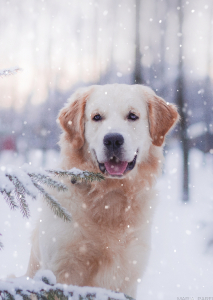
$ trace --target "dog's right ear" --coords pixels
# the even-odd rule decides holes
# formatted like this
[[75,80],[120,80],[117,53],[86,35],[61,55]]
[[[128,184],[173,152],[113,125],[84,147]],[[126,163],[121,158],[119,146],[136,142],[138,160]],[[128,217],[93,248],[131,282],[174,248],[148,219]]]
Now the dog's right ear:
[[59,113],[58,119],[60,124],[62,128],[66,133],[68,138],[75,149],[81,149],[84,144],[84,115],[86,103],[92,91],[92,88],[86,88],[79,90],[73,94],[68,103]]
[[143,91],[147,102],[148,112],[149,127],[150,135],[152,139],[152,144],[156,146],[160,146],[164,143],[165,137],[166,135],[169,131],[176,123],[179,119],[179,114],[178,114],[176,106],[165,101],[160,97],[156,95],[154,91],[147,87],[143,87]]

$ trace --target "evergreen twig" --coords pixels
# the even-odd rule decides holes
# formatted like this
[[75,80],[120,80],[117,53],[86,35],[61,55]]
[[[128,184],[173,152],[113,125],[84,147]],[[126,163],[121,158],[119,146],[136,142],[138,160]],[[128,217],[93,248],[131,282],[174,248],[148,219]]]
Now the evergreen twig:
[[56,181],[47,175],[42,174],[38,173],[28,173],[28,174],[33,181],[44,184],[52,188],[56,188],[59,191],[66,191],[67,189],[67,187],[63,184],[60,182]]
[[40,300],[53,300],[57,299],[64,300],[74,299],[85,300],[134,300],[133,298],[124,294],[116,292],[108,291],[104,289],[100,289],[96,290],[96,288],[82,287],[80,288],[78,287],[59,284],[55,282],[51,284],[46,276],[42,276],[40,280],[35,279],[26,283],[27,281],[23,282],[23,288],[21,283],[19,281],[17,285],[14,279],[12,282],[5,281],[6,285],[2,285],[2,290],[0,284],[0,298],[3,300],[13,300],[17,299],[17,295],[24,300],[36,299]]
[[7,76],[14,75],[19,72],[23,70],[22,69],[18,67],[15,67],[13,68],[0,70],[0,77],[2,77],[2,78]]
[[[66,221],[71,221],[71,216],[67,210],[61,206],[61,204],[51,195],[44,189],[42,185],[45,185],[51,188],[55,188],[59,191],[66,191],[67,187],[61,182],[55,180],[51,177],[52,175],[60,177],[70,177],[72,183],[79,182],[88,182],[99,181],[104,180],[104,176],[99,173],[84,171],[74,168],[70,170],[66,171],[62,170],[53,170],[41,171],[35,170],[31,167],[25,165],[20,169],[13,168],[7,169],[0,173],[0,192],[10,207],[10,208],[14,210],[19,208],[23,216],[29,219],[30,213],[28,204],[26,200],[26,195],[30,196],[32,199],[36,199],[39,192],[43,197],[56,215]],[[2,244],[0,244],[0,249],[2,248]]]
[[58,201],[52,196],[46,192],[42,186],[38,183],[33,180],[35,179],[32,179],[32,181],[35,186],[40,192],[51,208],[54,213],[59,217],[64,219],[66,221],[71,221],[71,217],[70,213],[68,213],[66,209],[62,207]]
[[[29,290],[24,291],[20,289],[15,289],[15,295],[19,295],[23,300],[28,300],[35,299],[34,297],[39,300],[41,299],[44,300],[56,300],[54,299],[66,300],[73,299],[72,296],[75,294],[72,292],[65,291],[62,289],[56,288],[55,289],[53,285],[48,291],[42,288],[39,292],[35,292],[32,288],[32,290],[28,289]],[[76,296],[79,297],[74,299],[84,300],[104,300],[101,298],[96,296],[96,293],[88,293],[85,296],[79,295]],[[0,290],[0,296],[2,300],[14,300],[16,299],[14,295],[10,292],[6,290],[2,290],[1,292]],[[116,294],[113,298],[109,296],[109,297],[104,299],[111,300],[135,300],[131,297],[124,294],[122,299],[120,296],[116,298]],[[33,299],[32,295],[34,295]]]
[[[25,188],[21,181],[15,176],[8,174],[5,175],[10,179],[10,180],[13,184],[15,188],[15,190],[14,190],[17,200],[18,201],[20,210],[23,216],[28,218],[30,217],[30,213],[28,205],[26,201],[25,194],[27,194],[31,196],[33,198],[35,198],[35,196],[30,194],[30,192],[26,189]],[[12,205],[12,202],[11,203]]]
[[56,176],[63,177],[68,177],[70,176],[72,181],[79,181],[83,182],[83,181],[87,182],[99,181],[104,180],[104,176],[100,173],[89,172],[87,171],[82,171],[77,169],[67,171],[61,170],[46,170],[47,172]]
[[16,203],[12,194],[12,192],[8,192],[4,189],[0,190],[0,191],[6,201],[10,207],[11,210],[14,210],[18,208],[19,207]]

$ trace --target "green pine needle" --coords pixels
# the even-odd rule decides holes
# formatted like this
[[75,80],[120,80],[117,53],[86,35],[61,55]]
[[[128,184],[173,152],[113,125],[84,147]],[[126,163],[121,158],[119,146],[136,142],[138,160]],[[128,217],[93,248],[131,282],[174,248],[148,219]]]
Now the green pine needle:
[[29,218],[30,216],[29,207],[26,201],[25,195],[30,193],[25,189],[25,187],[24,186],[19,179],[15,176],[7,174],[7,175],[10,180],[14,185],[15,186],[15,190],[14,190],[17,200],[18,204],[19,202],[19,207],[21,212],[23,216],[24,217]]
[[16,204],[16,203],[12,194],[12,192],[7,192],[7,191],[2,189],[0,192],[1,192],[4,198],[10,207],[11,210],[15,210],[16,209],[20,207]]
[[77,173],[71,171],[57,170],[46,170],[47,172],[56,176],[63,177],[71,177],[71,181],[76,182],[78,181],[83,182],[88,182],[99,181],[99,182],[105,179],[103,175],[100,173],[96,173],[92,172],[84,171],[79,172],[79,174],[75,174]]
[[5,297],[2,296],[2,299],[9,300],[15,300],[15,297],[7,291],[4,291],[5,295]]
[[27,174],[31,177],[30,178],[37,182],[44,184],[52,188],[56,188],[59,191],[66,191],[67,189],[67,188],[63,183],[56,181],[47,175],[46,176],[42,174],[38,173],[29,173]]
[[[34,299],[49,300],[54,300],[57,298],[56,297],[61,300],[67,300],[72,299],[72,298],[74,294],[75,299],[84,300],[103,300],[98,297],[96,297],[96,293],[87,293],[84,297],[80,294],[76,295],[71,291],[66,291],[65,295],[63,289],[60,289],[53,285],[50,289],[41,289],[39,293],[29,289],[26,291],[21,290],[23,289],[15,289],[15,294],[20,296],[24,300],[30,300],[36,298]],[[2,300],[15,300],[15,298],[14,294],[11,294],[11,292],[5,290],[1,291],[0,289],[0,296]],[[115,292],[115,296],[113,298],[109,296],[107,300],[116,300],[121,299],[119,295],[118,299]],[[134,300],[131,296],[123,295],[123,299],[130,300]]]
[[66,209],[64,209],[56,199],[45,191],[43,187],[38,183],[33,180],[35,179],[32,179],[32,181],[35,186],[40,192],[51,208],[54,213],[59,217],[64,219],[66,221],[71,221],[71,216]]
[[27,285],[25,281],[21,282],[18,280],[16,284],[16,278],[11,281],[7,281],[1,285],[0,281],[0,299],[4,300],[11,299],[20,299],[29,300],[33,299],[44,300],[53,300],[57,299],[62,300],[76,299],[83,300],[101,300],[105,299],[112,300],[134,300],[133,298],[124,294],[117,292],[103,290],[103,293],[100,293],[100,287],[98,293],[96,288],[87,287],[89,290],[87,291],[86,287],[82,287],[82,289],[78,287],[70,285],[65,285],[58,283],[56,283],[56,279],[54,275],[51,271],[46,272],[42,274],[42,271],[38,271],[41,272],[39,277],[32,279],[27,280]]
[[[91,172],[74,169],[68,171],[60,170],[48,170],[45,172],[34,171],[32,172],[28,165],[27,168],[19,169],[14,169],[7,171],[3,174],[3,183],[0,188],[0,192],[3,196],[9,206],[12,210],[19,209],[24,217],[28,218],[30,217],[30,213],[28,204],[26,200],[26,195],[30,196],[32,199],[36,199],[37,193],[38,191],[42,195],[47,202],[50,207],[53,211],[55,215],[67,221],[71,221],[71,216],[67,210],[61,206],[59,202],[51,195],[47,192],[45,190],[42,185],[45,185],[51,188],[54,188],[62,192],[67,190],[67,188],[64,184],[53,179],[50,175],[54,175],[60,177],[70,177],[72,183],[81,182],[87,182],[100,181],[104,180],[104,176],[100,173]],[[4,248],[3,247],[2,243],[0,243],[0,249]],[[7,178],[6,185],[4,178]],[[16,199],[14,199],[14,194]]]

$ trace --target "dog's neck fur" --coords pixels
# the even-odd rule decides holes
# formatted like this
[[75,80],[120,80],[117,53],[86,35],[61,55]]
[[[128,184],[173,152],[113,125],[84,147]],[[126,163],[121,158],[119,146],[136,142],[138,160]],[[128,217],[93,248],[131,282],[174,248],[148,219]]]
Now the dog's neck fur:
[[[126,228],[126,226],[134,226],[133,223],[138,224],[138,220],[149,205],[150,208],[153,197],[155,196],[152,188],[155,183],[156,179],[160,173],[163,157],[162,152],[162,148],[151,145],[149,151],[147,159],[136,166],[137,170],[132,170],[122,179],[107,178],[101,182],[85,183],[78,183],[72,186],[80,196],[79,199],[82,199],[82,204],[77,206],[80,207],[79,215],[82,215],[82,210],[85,210],[85,221],[98,223],[102,228],[105,227],[113,229],[120,228]],[[59,143],[64,146],[61,150],[63,159],[61,162],[60,167],[67,170],[74,167],[93,172],[100,172],[98,166],[94,164],[91,158],[86,144],[79,150],[72,149],[70,143],[66,141],[66,135],[62,135],[63,142]],[[113,202],[114,198],[119,199],[119,201]],[[78,214],[77,210],[74,215]],[[140,197],[140,201],[138,201],[138,197]]]

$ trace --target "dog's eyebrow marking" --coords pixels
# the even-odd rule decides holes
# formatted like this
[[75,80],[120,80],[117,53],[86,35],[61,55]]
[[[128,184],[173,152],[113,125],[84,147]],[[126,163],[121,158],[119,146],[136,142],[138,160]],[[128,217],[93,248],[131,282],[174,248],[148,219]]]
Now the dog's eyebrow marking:
[[92,112],[91,112],[90,116],[93,120],[93,118],[96,114],[100,114],[103,120],[105,117],[104,112],[106,111],[104,110],[105,111],[97,109],[96,109]]
[[129,106],[128,108],[130,112],[134,112],[140,115],[140,114],[137,108],[132,107],[134,106]]

